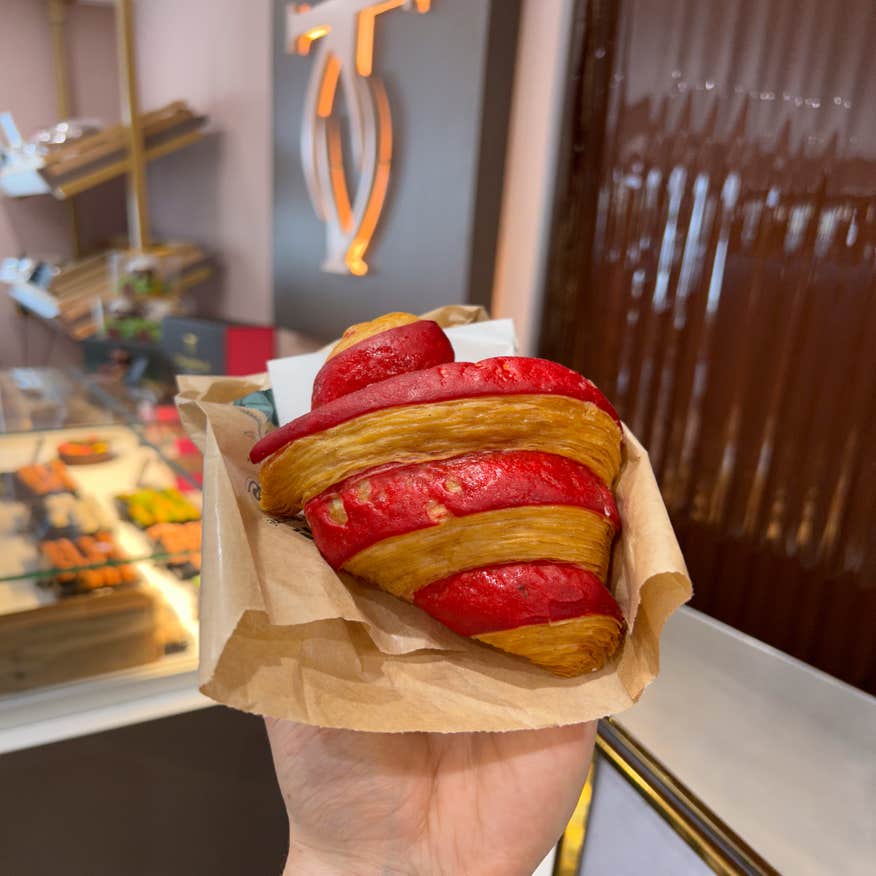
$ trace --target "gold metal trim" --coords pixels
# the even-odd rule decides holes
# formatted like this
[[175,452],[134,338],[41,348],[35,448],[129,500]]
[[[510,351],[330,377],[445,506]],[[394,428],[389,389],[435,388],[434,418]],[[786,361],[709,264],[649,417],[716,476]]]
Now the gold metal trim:
[[53,62],[57,108],[60,120],[69,118],[72,113],[72,105],[70,84],[68,72],[65,26],[66,22],[66,0],[48,0],[48,11],[51,30]]
[[[68,66],[68,57],[66,39],[67,0],[48,0],[48,11],[52,40],[53,67],[58,115],[61,120],[70,118],[73,114],[73,107]],[[79,258],[81,251],[80,226],[78,208],[75,202],[70,202],[67,208],[70,220],[72,252],[73,258]]]
[[[69,198],[118,176],[125,174],[129,168],[129,162],[127,158],[114,162],[54,188],[53,193],[57,198]],[[147,161],[155,160],[203,139],[204,135],[201,130],[194,130],[169,139],[155,146],[146,149],[144,154]]]
[[68,198],[101,184],[111,179],[126,173],[128,169],[128,161],[126,159],[108,165],[69,182],[56,187],[52,190],[56,197]]
[[594,758],[590,765],[585,783],[571,817],[557,847],[552,876],[578,876],[592,801],[597,765]]
[[193,130],[170,138],[163,142],[147,148],[145,151],[145,156],[148,162],[162,157],[196,142],[204,138],[204,133],[200,130]]
[[[609,760],[640,794],[688,844],[714,872],[726,876],[736,876],[741,873],[759,876],[780,876],[779,872],[767,862],[631,736],[614,721],[605,719],[611,733],[603,733],[601,723],[596,742],[598,751]],[[705,826],[705,830],[673,800],[673,796]],[[722,845],[731,849],[744,866],[728,854]],[[627,753],[645,768],[640,770]],[[612,739],[612,733],[619,741],[620,745]]]
[[184,289],[188,289],[206,281],[213,275],[213,268],[209,265],[204,265],[189,272],[185,272],[180,279],[180,286]]
[[122,97],[122,119],[128,130],[129,165],[128,170],[128,217],[129,237],[132,248],[145,249],[151,244],[148,213],[148,195],[146,187],[146,162],[137,89],[132,0],[116,0],[116,22]]

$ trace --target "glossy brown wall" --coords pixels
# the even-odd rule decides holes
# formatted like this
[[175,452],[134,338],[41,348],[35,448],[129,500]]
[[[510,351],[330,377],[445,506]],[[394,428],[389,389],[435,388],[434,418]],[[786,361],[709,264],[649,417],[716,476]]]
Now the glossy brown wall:
[[855,685],[875,689],[873,618],[876,614],[876,545],[872,536],[876,482],[876,126],[872,100],[876,89],[876,7],[867,0],[850,0],[842,5],[784,1],[703,3],[692,0],[593,0],[579,4],[573,63],[542,340],[542,354],[561,359],[592,377],[614,400],[627,423],[648,447],[690,567],[697,607]]

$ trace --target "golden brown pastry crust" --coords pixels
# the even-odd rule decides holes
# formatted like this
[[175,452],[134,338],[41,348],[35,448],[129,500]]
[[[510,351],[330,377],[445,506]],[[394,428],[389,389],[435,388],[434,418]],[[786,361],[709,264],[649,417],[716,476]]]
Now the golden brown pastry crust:
[[382,540],[354,555],[342,566],[345,570],[409,601],[419,588],[465,569],[504,563],[549,560],[576,564],[594,573],[601,581],[605,581],[614,528],[607,518],[587,509],[570,506],[519,506],[446,519],[438,525]]
[[584,464],[610,486],[614,482],[621,465],[620,429],[611,417],[595,405],[564,396],[542,394],[477,397],[383,409],[295,441],[268,459],[261,468],[261,506],[268,514],[295,515],[307,500],[356,472],[393,462],[402,463],[441,459],[482,450],[501,449],[537,450],[557,454]]
[[[422,608],[462,635],[529,660],[562,677],[600,669],[618,649],[625,626],[621,609],[605,586],[612,541],[620,522],[611,491],[622,463],[621,423],[612,405],[589,380],[557,363],[524,357],[496,357],[476,363],[453,361],[453,348],[437,327],[438,339],[410,329],[418,318],[406,313],[393,313],[349,328],[332,351],[314,386],[312,410],[262,438],[252,449],[249,459],[261,465],[261,507],[270,514],[292,517],[305,507],[317,547],[335,569],[342,569]],[[589,469],[583,479],[571,471]]]
[[475,635],[475,639],[504,651],[521,656],[561,677],[571,677],[601,669],[616,651],[623,633],[623,624],[615,618],[604,615],[588,615],[583,617],[544,624],[532,625],[509,630]]

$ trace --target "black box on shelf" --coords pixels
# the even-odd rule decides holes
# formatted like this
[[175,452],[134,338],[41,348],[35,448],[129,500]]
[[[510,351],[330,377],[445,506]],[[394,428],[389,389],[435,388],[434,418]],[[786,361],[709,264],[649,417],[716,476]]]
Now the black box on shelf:
[[247,325],[223,321],[188,317],[168,316],[162,322],[162,347],[175,372],[186,374],[219,374],[239,376],[264,371],[268,360],[274,355],[274,327]]

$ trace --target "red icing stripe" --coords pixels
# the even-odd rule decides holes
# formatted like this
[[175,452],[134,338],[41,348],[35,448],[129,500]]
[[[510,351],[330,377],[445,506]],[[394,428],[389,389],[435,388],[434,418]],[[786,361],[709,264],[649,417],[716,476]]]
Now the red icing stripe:
[[540,562],[502,565],[464,571],[422,588],[413,595],[415,604],[457,633],[469,636],[597,614],[607,615],[622,621],[622,614],[616,601],[595,575],[579,567],[567,564]]
[[451,459],[402,465],[391,464],[360,473],[328,489],[305,505],[305,512],[317,547],[333,568],[339,568],[356,553],[384,539],[437,525],[447,516],[463,516],[492,510],[522,506],[547,505],[569,505],[587,508],[609,519],[616,531],[620,528],[620,519],[612,491],[586,467],[570,459],[538,451],[491,451],[462,455]]
[[371,385],[336,399],[278,428],[256,443],[250,453],[250,461],[258,463],[293,441],[325,430],[362,415],[387,408],[446,401],[454,399],[496,395],[543,394],[566,396],[595,404],[607,413],[619,424],[619,418],[609,401],[590,381],[564,366],[546,360],[521,357],[498,357],[475,363],[457,362],[444,364],[420,371],[405,373]]
[[328,360],[315,378],[312,397],[312,408],[317,408],[342,396],[397,375],[427,368],[454,361],[454,353],[451,343],[439,325],[433,321],[419,321],[391,328],[368,337]]

